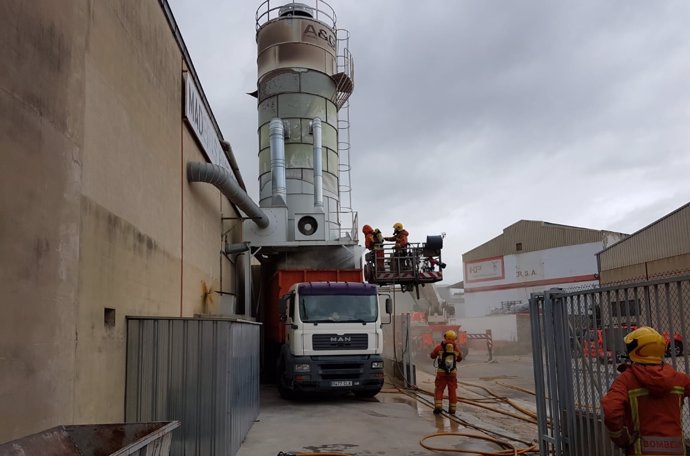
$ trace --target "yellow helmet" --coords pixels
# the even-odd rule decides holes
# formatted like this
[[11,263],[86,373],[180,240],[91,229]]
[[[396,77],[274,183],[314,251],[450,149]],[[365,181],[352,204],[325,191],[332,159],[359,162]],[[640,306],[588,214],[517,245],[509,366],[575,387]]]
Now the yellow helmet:
[[397,231],[399,231],[403,230],[403,224],[399,222],[397,222],[393,225],[393,229]]
[[453,341],[457,339],[457,335],[455,331],[451,330],[449,330],[444,333],[444,337],[446,340],[450,340]]
[[642,364],[661,364],[666,350],[666,344],[665,340],[654,328],[644,326],[637,329],[627,334],[624,338],[628,355],[631,361]]

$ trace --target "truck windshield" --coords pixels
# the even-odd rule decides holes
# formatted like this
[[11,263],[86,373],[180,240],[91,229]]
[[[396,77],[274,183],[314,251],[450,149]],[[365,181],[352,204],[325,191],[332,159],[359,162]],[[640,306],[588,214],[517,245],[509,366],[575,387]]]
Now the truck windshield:
[[361,322],[363,323],[374,322],[378,319],[378,302],[376,296],[356,295],[308,295],[300,297],[300,317],[303,322],[312,322],[316,323],[323,322]]

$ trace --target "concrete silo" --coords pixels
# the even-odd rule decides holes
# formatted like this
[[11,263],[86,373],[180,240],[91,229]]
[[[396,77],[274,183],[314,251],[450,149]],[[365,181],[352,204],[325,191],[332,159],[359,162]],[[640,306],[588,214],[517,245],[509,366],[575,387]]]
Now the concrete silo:
[[349,35],[346,31],[337,29],[335,11],[325,2],[317,0],[308,3],[277,4],[267,0],[259,7],[256,17],[257,62],[258,70],[256,95],[258,103],[259,174],[260,204],[272,219],[272,227],[263,230],[246,223],[245,238],[255,245],[268,246],[356,244],[356,218],[350,209],[349,194],[349,124],[347,102],[353,90],[353,63],[346,45]]

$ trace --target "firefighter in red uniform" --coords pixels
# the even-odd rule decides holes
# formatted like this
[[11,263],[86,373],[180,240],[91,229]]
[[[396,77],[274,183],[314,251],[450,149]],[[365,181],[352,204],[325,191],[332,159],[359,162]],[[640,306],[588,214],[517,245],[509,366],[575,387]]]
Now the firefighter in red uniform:
[[384,237],[380,229],[376,228],[372,232],[373,238],[373,244],[374,252],[376,260],[376,268],[379,272],[384,270],[384,254],[383,247]]
[[444,333],[444,339],[442,343],[436,346],[430,355],[432,359],[438,359],[436,376],[435,381],[434,406],[433,414],[440,414],[442,410],[442,401],[445,388],[448,387],[449,406],[448,413],[452,415],[456,413],[457,395],[457,362],[462,361],[462,356],[455,342],[457,338],[457,334],[453,330],[449,330]]
[[362,227],[362,231],[365,236],[365,247],[370,250],[373,250],[374,246],[374,231],[373,229],[370,225],[366,224]]
[[[378,228],[374,229],[369,225],[363,225],[362,231],[365,236],[365,247],[374,253],[373,254],[376,260],[376,270],[380,272],[384,267],[384,262],[383,258],[384,254],[382,247],[384,238],[381,232]],[[366,261],[371,261],[374,259],[369,256]],[[372,255],[370,253],[366,255]]]
[[396,222],[393,226],[394,231],[393,236],[383,238],[387,241],[395,242],[393,256],[391,259],[391,269],[396,272],[400,270],[404,269],[408,266],[407,252],[408,238],[409,234],[400,222]]
[[690,376],[675,370],[669,365],[662,363],[667,347],[665,339],[655,329],[648,327],[641,327],[626,335],[624,339],[630,362],[619,366],[618,370],[622,373],[615,379],[608,392],[601,401],[604,415],[604,421],[611,440],[618,446],[625,449],[627,455],[685,455],[685,450],[681,420],[681,411],[684,398],[690,396]]
[[398,222],[393,225],[394,232],[393,236],[384,238],[387,241],[391,241],[395,242],[394,250],[398,251],[406,249],[408,242],[408,238],[409,234],[403,227],[402,223]]

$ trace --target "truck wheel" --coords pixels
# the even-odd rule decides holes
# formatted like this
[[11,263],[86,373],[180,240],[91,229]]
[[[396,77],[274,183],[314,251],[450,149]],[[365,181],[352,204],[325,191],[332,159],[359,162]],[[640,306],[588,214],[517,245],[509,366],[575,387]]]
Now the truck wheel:
[[284,399],[290,400],[295,398],[295,392],[291,389],[289,387],[286,382],[286,372],[285,365],[284,361],[281,361],[278,366],[277,381],[278,390],[281,397]]
[[[679,357],[683,355],[683,346],[682,342],[676,341],[674,342],[675,346],[675,351],[674,353],[676,357]],[[672,352],[671,354],[672,347],[670,343],[667,347],[665,355],[666,357],[670,357],[672,356]]]
[[372,398],[378,394],[381,390],[381,386],[380,388],[374,389],[360,390],[354,391],[355,396],[361,398]]

